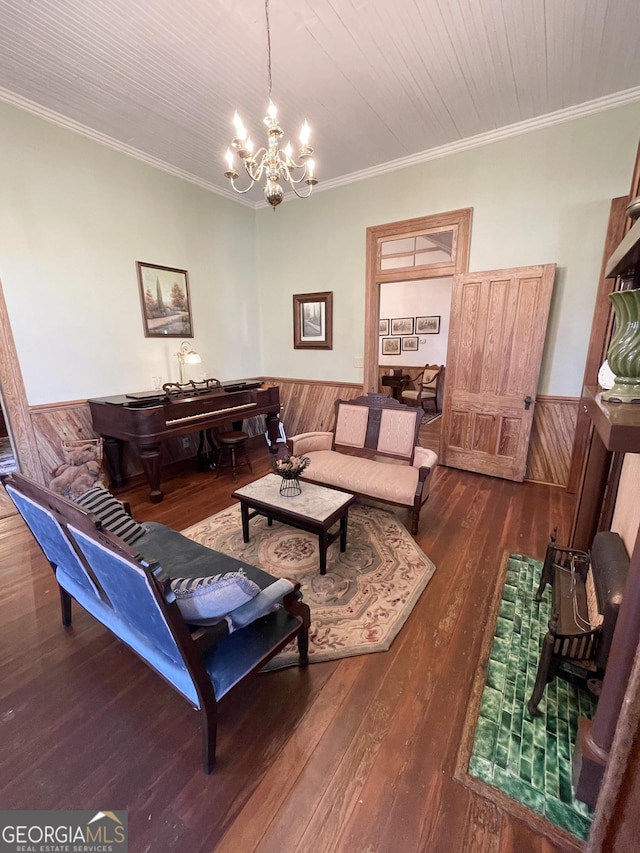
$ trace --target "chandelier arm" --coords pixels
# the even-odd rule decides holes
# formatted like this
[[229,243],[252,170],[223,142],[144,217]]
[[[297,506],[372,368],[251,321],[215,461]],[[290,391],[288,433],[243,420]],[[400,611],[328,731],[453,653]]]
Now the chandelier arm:
[[292,158],[287,158],[286,152],[281,149],[278,150],[278,155],[284,165],[286,165],[289,169],[293,168],[298,169],[306,168],[306,162],[299,163],[295,162]]
[[305,199],[309,197],[312,191],[313,186],[309,185],[308,193],[304,194],[300,193],[296,188],[296,186],[292,183],[291,182],[291,187],[296,196],[302,199]]
[[235,184],[235,178],[231,176],[230,181],[231,185],[234,191],[239,194],[244,194],[250,191],[254,185],[255,185],[256,181],[252,180],[248,187],[245,189],[238,189]]
[[307,176],[306,168],[305,171],[299,178],[295,179],[291,175],[289,171],[287,179],[292,186],[297,185],[304,181]]
[[[243,161],[245,169],[250,178],[255,182],[259,181],[261,179],[265,166],[265,159],[267,152],[266,148],[261,148],[249,159]],[[260,157],[260,161],[258,165],[257,158]]]
[[[292,161],[289,163],[281,159],[281,171],[284,175],[289,183],[293,185],[301,183],[307,177],[307,168],[305,164],[299,165]],[[292,165],[296,169],[304,169],[303,174],[298,178],[293,177],[291,169]]]

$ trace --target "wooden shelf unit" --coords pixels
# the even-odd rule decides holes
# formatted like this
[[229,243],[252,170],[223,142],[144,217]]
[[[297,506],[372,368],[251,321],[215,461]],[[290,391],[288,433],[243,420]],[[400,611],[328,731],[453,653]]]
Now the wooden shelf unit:
[[[640,638],[640,531],[631,558],[628,575],[595,717],[592,722],[581,717],[573,760],[573,780],[576,796],[591,806],[595,807],[607,766]],[[615,466],[619,474],[625,453],[640,453],[640,405],[631,403],[607,403],[602,400],[602,392],[596,387],[584,386],[581,402],[593,426],[594,436],[585,466],[582,488],[576,511],[571,547],[585,547],[584,539],[595,534],[593,527],[598,523],[602,525],[608,514],[601,509],[606,501],[612,509],[618,480],[613,473]],[[624,288],[637,287],[640,283],[640,218],[630,229],[610,257],[605,268],[606,277],[626,279]],[[605,498],[608,477],[609,493]]]
[[612,452],[623,452],[640,453],[640,405],[624,403],[607,403],[602,400],[602,391],[596,387],[590,386],[584,386],[582,396],[582,402],[606,450]]

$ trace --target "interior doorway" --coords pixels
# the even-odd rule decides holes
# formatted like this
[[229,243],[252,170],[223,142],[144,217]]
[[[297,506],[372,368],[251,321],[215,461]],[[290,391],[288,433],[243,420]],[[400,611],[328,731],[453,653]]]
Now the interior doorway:
[[378,392],[380,384],[380,366],[384,357],[392,358],[399,363],[403,353],[408,357],[410,351],[419,371],[421,366],[420,341],[433,332],[438,320],[438,312],[426,310],[396,317],[383,317],[380,311],[382,286],[394,288],[429,286],[430,281],[452,278],[455,273],[468,271],[472,208],[464,209],[367,228],[367,259],[365,311],[364,373],[363,383],[365,392]]

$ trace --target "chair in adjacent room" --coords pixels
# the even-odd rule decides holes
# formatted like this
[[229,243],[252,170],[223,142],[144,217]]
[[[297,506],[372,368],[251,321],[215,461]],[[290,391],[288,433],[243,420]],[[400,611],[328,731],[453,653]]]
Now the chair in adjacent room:
[[426,365],[416,383],[416,388],[403,390],[401,395],[402,403],[410,405],[416,405],[426,413],[428,404],[433,403],[435,413],[441,412],[442,386],[444,370],[444,365],[430,365]]

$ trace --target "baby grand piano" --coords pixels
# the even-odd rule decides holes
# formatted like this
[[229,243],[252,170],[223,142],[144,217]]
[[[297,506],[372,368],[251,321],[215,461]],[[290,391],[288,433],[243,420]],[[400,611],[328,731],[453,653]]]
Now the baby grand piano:
[[221,383],[217,380],[206,380],[201,383],[190,382],[182,385],[167,382],[160,391],[136,393],[88,400],[94,430],[103,437],[105,453],[113,486],[119,487],[125,483],[122,474],[122,442],[134,445],[150,487],[149,497],[152,502],[161,502],[163,495],[160,486],[163,442],[170,438],[205,431],[225,424],[240,422],[245,418],[265,414],[271,452],[277,452],[280,404],[278,387],[265,385],[259,381],[242,381]]

